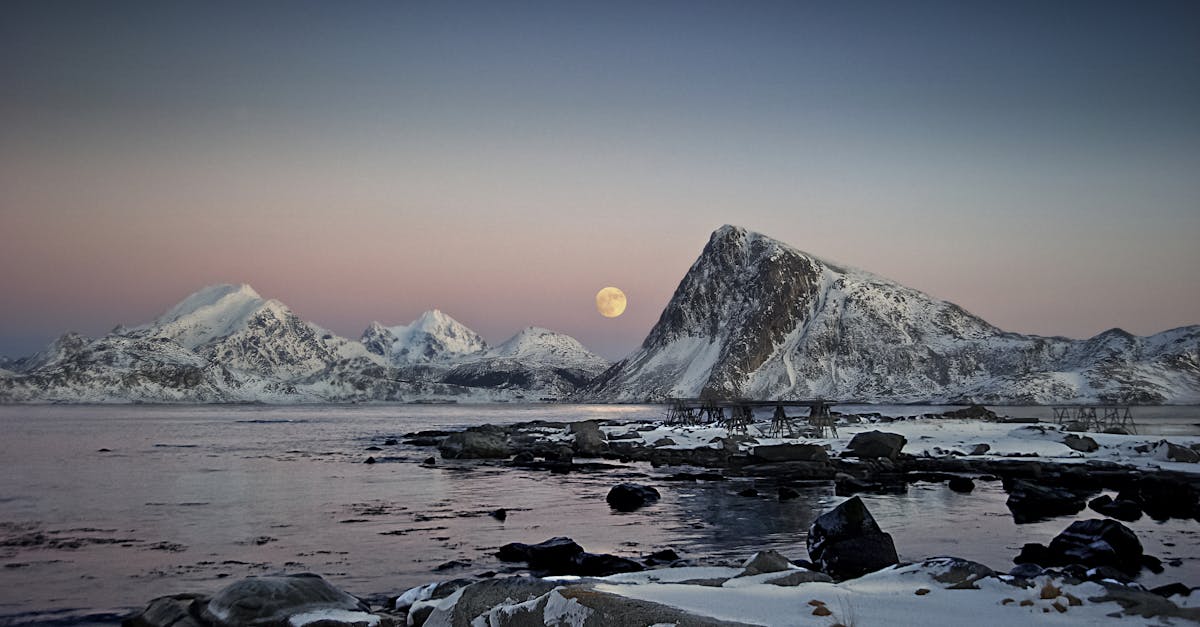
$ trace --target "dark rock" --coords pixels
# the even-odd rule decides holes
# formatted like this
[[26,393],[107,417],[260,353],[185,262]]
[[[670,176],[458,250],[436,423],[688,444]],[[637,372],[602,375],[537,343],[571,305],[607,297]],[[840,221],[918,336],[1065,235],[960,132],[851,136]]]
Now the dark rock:
[[948,486],[950,490],[961,493],[971,493],[975,487],[974,481],[969,478],[961,477],[952,477],[948,482]]
[[304,574],[287,576],[248,577],[219,591],[206,605],[201,613],[202,618],[212,624],[220,626],[265,625],[285,625],[290,616],[315,610],[330,609],[364,612],[368,611],[367,606],[355,597],[336,588],[317,575]]
[[491,517],[502,522],[506,520],[507,516],[507,512],[505,508],[500,508],[488,513]]
[[652,487],[629,483],[623,483],[615,486],[610,490],[605,501],[614,509],[624,512],[631,512],[649,503],[656,502],[660,497],[659,491]]
[[1115,501],[1107,495],[1102,495],[1089,502],[1088,507],[1094,511],[1109,517],[1128,522],[1133,522],[1141,518],[1142,514],[1140,505],[1136,501],[1119,499]]
[[389,438],[384,441],[384,445],[387,446],[394,446],[398,445],[398,441],[394,438]]
[[780,571],[780,576],[776,578],[770,579],[763,582],[772,585],[784,587],[791,587],[798,586],[804,583],[820,582],[823,583],[832,583],[833,579],[829,575],[813,570],[794,570]]
[[933,557],[922,562],[923,570],[931,573],[934,580],[947,585],[951,589],[959,589],[978,588],[973,584],[982,579],[993,576],[997,573],[989,567],[980,563],[956,557]]
[[1159,558],[1149,555],[1143,554],[1141,558],[1141,566],[1155,574],[1160,574],[1165,571]]
[[496,555],[501,561],[514,562],[527,562],[531,568],[542,570],[557,570],[573,563],[575,556],[583,552],[583,548],[568,537],[555,537],[538,544],[512,543],[501,546]]
[[1022,548],[1018,556],[1014,558],[1013,562],[1020,565],[1027,564],[1033,564],[1041,566],[1048,566],[1055,565],[1056,560],[1052,558],[1048,549],[1045,545],[1038,543],[1026,543]]
[[376,446],[371,446],[364,449],[367,451],[379,451],[383,450],[380,447]]
[[978,456],[985,455],[990,449],[990,445],[985,443],[981,443],[974,446],[969,454],[973,456]]
[[506,458],[510,456],[512,452],[507,439],[507,435],[497,429],[486,429],[490,424],[455,433],[445,438],[438,446],[441,456],[445,459],[489,459]]
[[1183,596],[1190,596],[1191,588],[1179,582],[1168,584],[1151,589],[1151,592],[1165,598],[1178,595]]
[[880,529],[860,499],[853,497],[832,510],[818,517],[810,528],[807,543],[810,558],[824,572],[837,580],[854,578],[898,563],[898,556],[891,536]]
[[1135,485],[1136,499],[1142,503],[1142,508],[1147,516],[1157,521],[1164,521],[1170,518],[1193,518],[1200,509],[1200,498],[1194,488],[1189,484],[1166,477],[1142,476]]
[[972,405],[968,407],[943,413],[944,417],[959,419],[972,419],[989,420],[993,421],[998,418],[996,414],[985,407],[978,405]]
[[784,486],[778,487],[778,497],[780,501],[786,501],[800,497],[800,493],[790,487]]
[[534,455],[531,452],[525,451],[514,455],[511,461],[514,464],[520,465],[533,463],[535,459]]
[[471,565],[471,561],[461,560],[451,560],[435,566],[434,570],[439,572],[449,570],[467,567]]
[[738,492],[737,495],[745,497],[757,497],[760,493],[754,488],[748,488]]
[[754,447],[751,452],[751,457],[767,462],[803,461],[814,462],[826,462],[829,458],[825,447],[813,444],[780,444]]
[[596,554],[584,552],[575,556],[573,568],[567,573],[562,573],[583,576],[601,577],[621,573],[642,571],[646,568],[641,564],[633,560],[608,554]]
[[1090,453],[1099,449],[1099,444],[1092,438],[1088,436],[1081,436],[1073,434],[1069,434],[1064,438],[1063,443],[1071,449],[1079,452]]
[[437,459],[431,456],[426,458],[422,463],[427,466],[433,466],[437,464]]
[[1041,486],[1022,480],[1006,480],[1004,485],[1009,494],[1006,504],[1011,512],[1017,524],[1031,523],[1059,516],[1075,514],[1083,510],[1086,502],[1084,497],[1071,491],[1059,488]]
[[363,462],[366,464],[373,464],[377,463],[375,458],[370,456]]
[[893,461],[897,459],[906,442],[905,437],[899,434],[876,431],[858,433],[852,438],[843,453],[843,457],[854,457],[871,459],[876,458],[887,458]]
[[1051,541],[1047,550],[1049,562],[1040,565],[1047,566],[1078,564],[1090,568],[1106,566],[1115,568],[1132,575],[1140,571],[1142,566],[1143,548],[1136,535],[1121,523],[1107,519],[1092,519],[1073,523]]
[[153,600],[139,613],[122,621],[122,627],[203,627],[204,624],[200,618],[200,613],[208,601],[208,597],[197,594],[180,594],[170,596],[160,597]]
[[672,549],[663,549],[645,556],[642,561],[647,565],[654,566],[666,564],[670,564],[679,560],[680,556]]
[[669,437],[663,437],[653,442],[652,446],[656,447],[671,446],[677,445],[675,441]]

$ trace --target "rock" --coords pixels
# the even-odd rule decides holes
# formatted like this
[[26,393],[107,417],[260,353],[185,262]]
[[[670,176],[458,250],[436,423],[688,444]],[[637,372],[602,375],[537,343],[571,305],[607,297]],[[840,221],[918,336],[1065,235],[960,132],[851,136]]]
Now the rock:
[[606,500],[610,507],[616,510],[624,512],[630,512],[650,503],[656,502],[660,497],[659,491],[652,487],[629,483],[623,483],[615,486],[608,493]]
[[585,552],[575,555],[573,567],[566,574],[583,576],[600,577],[621,573],[642,571],[646,568],[641,564],[633,560],[608,554],[596,554]]
[[1025,543],[1018,556],[1013,559],[1013,562],[1020,565],[1031,564],[1042,566],[1048,566],[1053,565],[1054,561],[1045,545],[1038,543]]
[[536,461],[532,452],[524,451],[513,456],[511,462],[516,465],[531,464]]
[[832,510],[818,517],[810,528],[807,543],[810,559],[824,572],[837,580],[854,578],[898,563],[898,556],[891,536],[880,529],[860,499],[853,497]]
[[573,564],[574,557],[583,552],[583,548],[568,537],[555,537],[534,545],[522,543],[510,543],[500,547],[496,555],[502,561],[514,562],[523,561],[528,563],[531,568],[542,570],[555,570],[567,565]]
[[370,617],[367,606],[355,597],[336,588],[319,576],[310,574],[284,576],[248,577],[221,590],[206,604],[201,613],[202,618],[216,626],[229,627],[248,625],[285,625],[291,617],[321,610],[339,610],[356,613],[364,620]]
[[1164,521],[1170,518],[1191,518],[1200,513],[1200,498],[1194,488],[1189,484],[1169,478],[1144,475],[1129,489],[1121,492],[1129,500],[1141,502],[1142,509],[1147,516],[1157,521]]
[[470,626],[479,615],[485,615],[494,607],[503,603],[515,604],[535,599],[553,590],[557,584],[529,577],[508,577],[480,581],[462,588],[457,602],[444,608],[438,607],[436,602],[423,602],[415,603],[409,613],[410,621],[415,613],[425,614],[422,623],[452,626]]
[[985,407],[978,405],[972,405],[967,408],[946,412],[942,415],[947,418],[964,419],[997,420],[997,415],[993,412]]
[[969,478],[955,476],[949,479],[948,484],[947,484],[950,490],[960,493],[971,493],[975,487],[974,481]]
[[654,566],[666,564],[670,564],[679,560],[680,556],[673,550],[668,548],[650,554],[643,557],[641,561],[650,566]]
[[368,464],[368,465],[377,463],[375,458],[369,455],[363,463]]
[[488,513],[491,517],[502,522],[506,520],[507,516],[507,512],[505,508],[500,508]]
[[437,464],[437,459],[431,456],[426,458],[421,464],[428,466],[433,466]]
[[899,434],[876,431],[858,433],[852,438],[843,454],[844,457],[854,457],[871,459],[878,458],[887,458],[893,461],[897,459],[906,442],[905,437]]
[[989,445],[985,443],[981,443],[975,445],[972,449],[969,455],[975,456],[979,456],[984,455],[991,450]]
[[1150,555],[1143,554],[1141,560],[1141,566],[1155,574],[1161,574],[1164,570],[1161,559]]
[[956,557],[938,557],[925,560],[922,564],[922,569],[931,574],[934,580],[947,585],[948,589],[959,589],[976,588],[975,582],[997,574],[992,569],[980,563]]
[[574,435],[573,451],[577,454],[584,457],[599,457],[605,452],[606,445],[604,435],[597,421],[590,420],[571,423],[568,427],[568,432]]
[[829,458],[825,447],[813,444],[778,444],[776,445],[756,446],[751,451],[752,457],[765,462],[807,461],[826,462]]
[[160,597],[153,600],[141,612],[122,622],[122,627],[204,627],[198,616],[208,601],[207,596],[196,594],[180,594],[170,596]]
[[799,497],[800,493],[792,488],[785,486],[780,486],[778,489],[778,499],[781,501],[791,500]]
[[1128,522],[1133,522],[1141,518],[1142,514],[1141,507],[1136,501],[1122,499],[1114,500],[1107,495],[1102,495],[1089,502],[1088,507],[1094,511],[1109,517]]
[[1200,454],[1193,449],[1162,440],[1154,448],[1152,453],[1155,458],[1164,461],[1171,461],[1187,463],[1195,463],[1200,462]]
[[1087,568],[1106,566],[1116,568],[1131,575],[1138,573],[1142,567],[1143,548],[1136,535],[1121,523],[1107,519],[1092,519],[1073,523],[1051,541],[1046,553],[1051,563],[1040,564],[1044,566],[1058,566],[1077,563]]
[[443,459],[489,459],[506,458],[510,456],[512,452],[506,434],[498,428],[486,429],[492,425],[485,425],[481,427],[475,427],[462,432],[454,433],[444,439],[438,447]]
[[1030,561],[1029,563],[1022,563],[1010,570],[1008,574],[1019,579],[1033,579],[1042,575],[1045,569]]
[[512,543],[502,546],[496,554],[501,561],[525,561],[531,569],[553,575],[604,576],[618,573],[645,570],[642,565],[632,560],[614,555],[586,553],[582,547],[569,538],[563,537],[556,537],[535,545],[520,543]]
[[1191,588],[1179,582],[1168,584],[1151,589],[1151,592],[1165,598],[1178,595],[1183,596],[1190,596]]
[[1016,524],[1030,523],[1059,516],[1075,514],[1084,509],[1086,502],[1084,497],[1065,489],[1040,486],[1023,480],[1010,480],[1006,478],[1003,485],[1009,494],[1006,504],[1013,515]]
[[757,497],[760,493],[754,488],[748,488],[737,492],[737,496],[750,497]]
[[769,579],[763,582],[773,585],[784,587],[793,587],[805,583],[817,582],[828,583],[832,583],[833,579],[827,574],[816,571],[804,569],[793,569],[781,572],[778,578]]
[[377,446],[370,446],[363,450],[374,452],[375,451],[380,451],[383,449]]
[[397,439],[393,438],[389,438],[384,441],[384,445],[387,446],[393,446],[398,445],[398,443]]
[[641,439],[641,435],[636,431],[631,430],[621,434],[612,434],[608,436],[608,441],[633,440]]
[[758,551],[743,564],[743,571],[735,577],[749,576],[773,572],[785,571],[791,568],[791,564],[789,560],[781,554],[774,550]]
[[1090,453],[1099,449],[1099,444],[1092,438],[1088,436],[1081,436],[1073,434],[1069,434],[1063,439],[1063,444],[1074,450],[1079,452]]
[[653,442],[652,446],[656,447],[671,446],[677,445],[675,441],[669,437],[663,437]]

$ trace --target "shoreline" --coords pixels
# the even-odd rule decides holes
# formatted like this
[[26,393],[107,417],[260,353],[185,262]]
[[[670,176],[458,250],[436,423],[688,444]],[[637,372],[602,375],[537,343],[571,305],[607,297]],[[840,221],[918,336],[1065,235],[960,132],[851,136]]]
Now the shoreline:
[[[829,439],[765,438],[733,434],[716,435],[712,427],[668,427],[653,422],[537,421],[500,426],[484,425],[461,430],[414,432],[402,437],[407,444],[439,449],[439,455],[425,460],[430,467],[452,458],[477,460],[481,465],[560,473],[602,473],[622,468],[629,461],[644,461],[656,466],[681,470],[662,481],[697,481],[750,478],[778,488],[781,500],[788,482],[832,482],[838,495],[883,493],[914,482],[981,481],[1001,481],[1009,495],[1011,513],[1053,519],[1064,507],[1085,510],[1094,495],[1106,490],[1123,493],[1144,483],[1170,485],[1169,494],[1200,489],[1200,464],[1157,459],[1151,448],[1140,454],[1135,449],[1156,436],[1115,436],[1100,434],[1071,434],[1057,425],[1030,425],[941,418],[922,418],[913,420],[879,419],[838,424],[843,437]],[[897,450],[851,457],[844,450],[859,433],[906,431],[910,436],[934,426],[953,435],[921,440],[927,433],[905,441]],[[1147,489],[1146,515],[1166,519],[1198,514],[1193,502],[1187,510],[1153,499],[1156,490]],[[983,427],[993,436],[987,450],[976,456],[949,447],[985,434],[965,426]],[[548,595],[595,594],[596,585],[607,586],[613,583],[599,580],[543,590],[536,598]],[[1049,572],[1046,585],[1067,586],[1083,583],[1079,573]],[[1061,442],[1069,437],[1099,439],[1091,452],[1078,451]],[[408,620],[407,616],[384,612],[381,620]],[[1159,607],[1154,615],[1168,615],[1180,608]],[[1007,450],[1014,438],[1026,451]],[[1129,590],[1153,595],[1134,584]],[[1191,450],[1190,442],[1171,444]],[[546,597],[539,603],[567,601]],[[1001,429],[1009,432],[1005,438],[995,437]],[[487,576],[477,581],[505,581]],[[1060,612],[1042,603],[1039,608]],[[935,457],[931,452],[940,449],[944,454]],[[672,436],[680,441],[662,442]],[[628,605],[628,593],[620,603]]]

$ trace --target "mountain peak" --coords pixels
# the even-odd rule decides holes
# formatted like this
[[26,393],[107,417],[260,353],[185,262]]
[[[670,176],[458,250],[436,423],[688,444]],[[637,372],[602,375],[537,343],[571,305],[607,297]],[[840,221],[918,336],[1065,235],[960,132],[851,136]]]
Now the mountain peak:
[[424,312],[409,324],[389,327],[373,322],[363,334],[362,341],[369,351],[384,356],[397,365],[442,361],[480,352],[487,349],[487,344],[477,333],[438,309],[432,309]]

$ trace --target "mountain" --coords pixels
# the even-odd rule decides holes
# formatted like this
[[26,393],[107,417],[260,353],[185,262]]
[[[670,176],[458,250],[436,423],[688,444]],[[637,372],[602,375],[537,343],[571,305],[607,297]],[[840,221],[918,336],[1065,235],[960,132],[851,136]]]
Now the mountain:
[[591,352],[571,336],[538,327],[527,327],[502,344],[452,368],[443,378],[444,382],[468,386],[511,388],[529,388],[542,390],[545,397],[558,398],[570,394],[606,370],[610,364],[607,360]]
[[359,342],[343,338],[303,319],[278,300],[264,299],[248,285],[215,285],[192,294],[150,323],[130,328],[120,327],[96,340],[68,332],[34,356],[6,361],[0,371],[0,402],[325,402],[442,400],[463,401],[499,401],[565,397],[609,365],[570,337],[546,331],[530,335],[527,329],[492,353],[479,335],[441,312],[429,311],[408,326],[386,327],[373,322]]
[[1114,329],[1087,340],[1022,335],[1002,331],[964,309],[876,275],[812,256],[766,236],[729,225],[716,230],[638,351],[607,370],[579,394],[581,398],[630,401],[679,397],[827,399],[872,402],[941,402],[1042,403],[1065,402],[1188,403],[1200,402],[1200,326],[1185,327],[1142,338]]
[[390,363],[400,366],[407,365],[450,362],[484,351],[488,348],[487,343],[478,334],[448,315],[436,309],[424,313],[409,325],[386,327],[375,321],[363,332],[360,340],[367,350],[386,359]]

